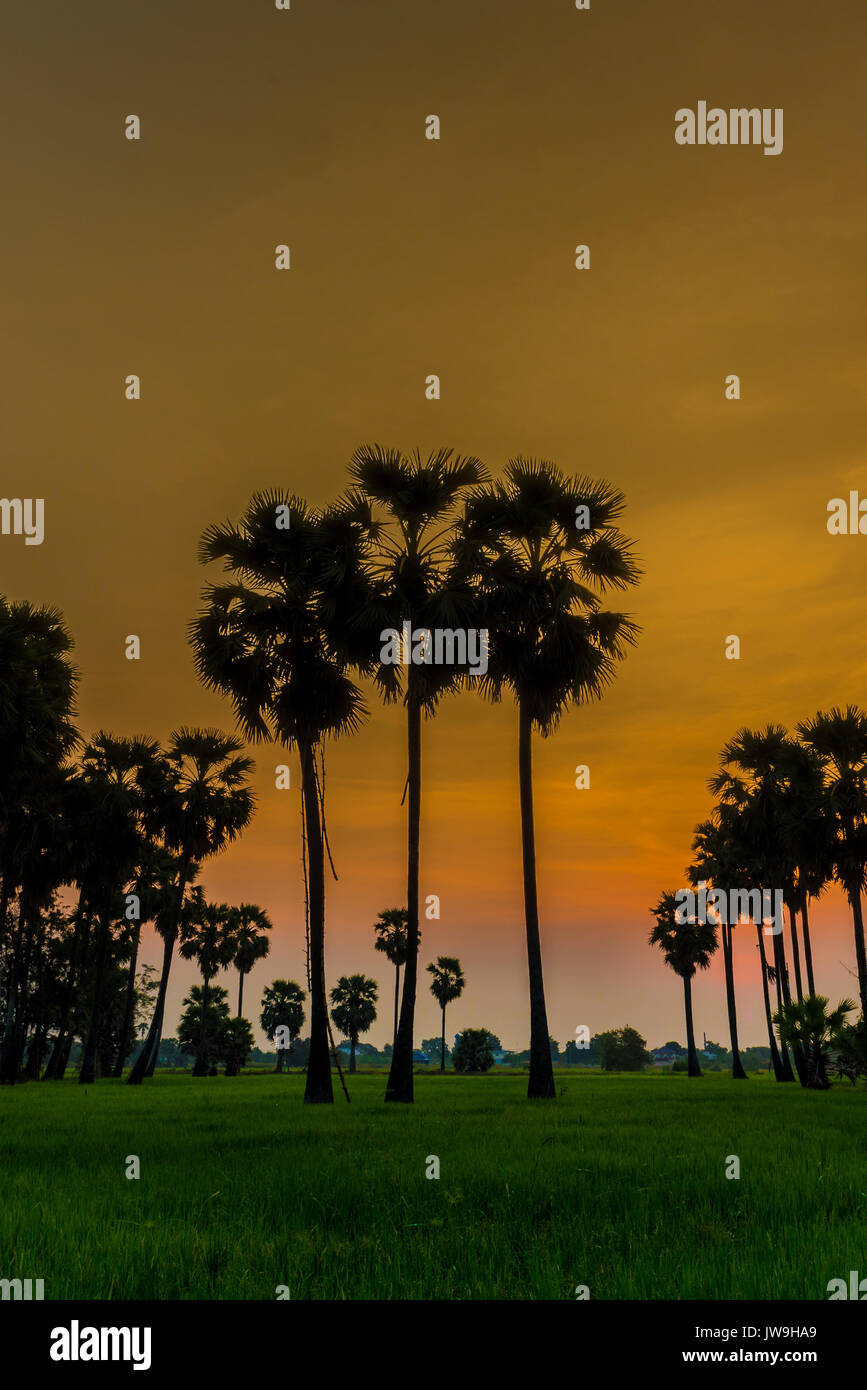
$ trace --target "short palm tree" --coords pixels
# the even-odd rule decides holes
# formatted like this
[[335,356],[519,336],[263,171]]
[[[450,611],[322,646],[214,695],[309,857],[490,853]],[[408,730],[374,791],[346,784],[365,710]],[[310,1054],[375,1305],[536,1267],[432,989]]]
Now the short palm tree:
[[303,1004],[307,996],[305,991],[294,981],[275,979],[263,992],[260,1016],[260,1024],[268,1039],[274,1042],[279,1027],[284,1027],[288,1030],[290,1045],[289,1049],[278,1046],[276,1072],[282,1072],[286,1053],[291,1048],[295,1038],[300,1034],[305,1018]]
[[325,739],[357,730],[366,708],[350,674],[351,664],[335,614],[351,607],[347,592],[354,596],[367,519],[366,507],[357,501],[317,514],[298,497],[275,491],[254,494],[237,526],[227,522],[207,528],[199,547],[202,564],[221,559],[235,581],[205,587],[205,607],[189,629],[196,665],[205,686],[230,696],[239,726],[250,741],[274,740],[299,752],[308,877],[310,952],[311,1036],[304,1099],[307,1104],[333,1102],[325,979],[325,851],[323,794],[317,764]]
[[427,965],[427,970],[433,977],[430,987],[431,992],[440,1004],[442,1015],[441,1044],[441,1074],[445,1072],[445,1012],[447,1004],[459,998],[465,986],[465,980],[459,960],[441,955],[435,963]]
[[152,1074],[157,1062],[171,964],[187,887],[200,862],[219,853],[246,828],[254,811],[254,799],[248,783],[254,764],[242,751],[244,745],[236,738],[213,729],[181,728],[171,735],[166,754],[152,787],[154,827],[159,827],[165,847],[178,855],[177,879],[171,908],[156,922],[164,941],[162,970],[154,1015],[144,1044],[130,1072],[127,1084],[140,1084],[146,1075]]
[[239,974],[239,987],[237,1017],[241,1017],[243,1012],[243,989],[245,977],[257,962],[267,957],[270,950],[270,943],[266,933],[272,929],[272,923],[263,909],[253,904],[243,903],[233,909],[229,926],[234,946],[232,963]]
[[602,595],[611,588],[624,589],[638,582],[639,572],[629,543],[615,526],[625,504],[623,495],[607,483],[567,477],[551,463],[518,457],[509,461],[505,478],[469,498],[455,548],[458,569],[475,585],[481,619],[489,632],[488,673],[476,681],[483,692],[496,701],[508,689],[517,705],[519,785],[530,1003],[530,1039],[529,1098],[554,1098],[555,1092],[544,989],[537,891],[531,738],[535,729],[545,738],[555,731],[565,710],[602,696],[639,629],[626,615],[602,608]]
[[210,1060],[206,1037],[205,1023],[208,1007],[210,982],[218,972],[232,962],[236,943],[232,931],[232,911],[227,904],[214,904],[205,901],[202,888],[197,886],[182,910],[180,928],[181,938],[180,953],[183,958],[197,960],[203,979],[201,1006],[201,1025],[194,1072],[195,1077],[209,1075]]
[[393,908],[381,912],[374,926],[376,936],[375,949],[385,953],[388,959],[395,967],[394,1022],[392,1048],[396,1045],[398,1026],[400,968],[405,964],[407,953],[407,925],[408,915],[406,909]]
[[[417,451],[409,455],[376,444],[357,449],[348,470],[368,501],[384,509],[386,519],[373,525],[370,533],[379,550],[371,568],[372,588],[380,618],[380,639],[387,629],[400,630],[407,621],[411,632],[468,626],[470,608],[465,587],[456,581],[447,546],[457,504],[466,491],[484,481],[487,476],[478,458],[457,455],[443,447],[423,459]],[[419,952],[419,891],[422,761],[421,714],[432,717],[443,694],[460,686],[464,673],[456,666],[408,663],[405,678],[399,666],[380,664],[375,681],[386,702],[402,696],[407,718],[407,900],[406,953],[403,994],[385,1098],[386,1102],[413,1102],[413,1040]]]
[[821,996],[809,996],[801,1001],[787,1001],[774,1017],[783,1042],[798,1048],[806,1058],[807,1087],[824,1091],[830,1088],[826,1067],[830,1051],[838,1044],[842,1032],[846,1025],[846,1015],[855,1009],[855,1002],[846,998],[828,1013],[828,998]]
[[719,946],[715,927],[711,922],[694,920],[677,921],[676,895],[672,892],[664,892],[651,912],[657,921],[649,936],[649,944],[661,948],[666,963],[683,981],[688,1058],[688,1076],[693,1077],[702,1075],[695,1044],[691,987],[696,970],[709,968],[713,954]]
[[336,986],[331,992],[333,1022],[350,1043],[350,1073],[356,1073],[356,1051],[359,1035],[369,1030],[377,1016],[375,1004],[378,996],[378,986],[376,981],[361,974],[355,974],[348,977],[340,977]]

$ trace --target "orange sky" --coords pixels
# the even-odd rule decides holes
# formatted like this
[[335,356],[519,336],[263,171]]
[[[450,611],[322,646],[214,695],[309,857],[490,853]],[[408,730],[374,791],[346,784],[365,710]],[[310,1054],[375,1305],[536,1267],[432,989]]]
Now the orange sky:
[[[681,987],[646,944],[650,903],[682,880],[693,826],[711,807],[706,787],[722,744],[741,724],[792,723],[831,703],[865,702],[864,538],[827,535],[827,500],[867,486],[864,458],[865,352],[862,0],[840,0],[829,10],[803,0],[736,0],[724,6],[601,0],[579,13],[565,0],[293,0],[291,12],[232,0],[150,0],[146,7],[91,0],[84,9],[49,2],[6,16],[0,106],[4,200],[4,495],[45,497],[46,541],[37,548],[0,536],[0,590],[62,607],[77,641],[82,729],[165,736],[179,723],[231,724],[229,705],[198,687],[185,639],[206,573],[196,563],[197,538],[209,521],[237,515],[255,487],[288,486],[322,503],[345,485],[344,462],[362,441],[478,453],[493,471],[521,451],[612,481],[628,496],[624,529],[636,538],[646,575],[628,603],[644,633],[603,703],[568,716],[556,737],[536,747],[538,856],[549,1018],[555,1038],[632,1023],[654,1044],[683,1034]],[[423,924],[423,963],[442,953],[459,955],[469,983],[448,1028],[486,1025],[514,1049],[528,1044],[513,710],[466,695],[448,702],[425,731],[422,892],[441,895],[442,920]],[[390,1037],[390,970],[373,950],[373,918],[404,899],[402,714],[374,705],[364,732],[328,754],[328,821],[340,881],[329,890],[328,979],[359,969],[382,980],[383,1013],[370,1038]],[[261,902],[277,923],[272,955],[247,984],[247,1013],[275,974],[304,978],[297,792],[273,790],[278,750],[256,749],[260,810],[245,839],[204,873],[212,897]],[[784,108],[784,152],[675,145],[674,111],[698,104]],[[856,991],[849,914],[835,892],[813,913],[817,986],[834,998]],[[765,1040],[752,931],[736,942],[742,1041]],[[695,987],[697,1029],[726,1040],[721,964]],[[178,963],[169,998],[170,1029],[194,968]],[[437,1032],[438,1009],[423,987],[416,1039]],[[274,246],[291,245],[292,271],[274,270]],[[123,380],[141,374],[142,401],[124,401]],[[591,271],[573,269],[576,243],[591,245]],[[142,661],[124,660],[123,638],[140,634]],[[575,764],[591,765],[591,790],[574,790]],[[425,401],[424,378],[439,373],[443,399]],[[142,118],[141,142],[123,139],[128,113]],[[739,373],[742,400],[724,400],[724,378]],[[423,139],[427,114],[441,116],[441,141]],[[727,634],[741,636],[741,661],[723,659]],[[149,928],[145,959],[159,957]]]

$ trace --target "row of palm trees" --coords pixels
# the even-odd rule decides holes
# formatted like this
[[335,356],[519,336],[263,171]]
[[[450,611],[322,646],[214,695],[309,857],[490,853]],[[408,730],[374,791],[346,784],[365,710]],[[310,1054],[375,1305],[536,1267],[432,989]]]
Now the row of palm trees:
[[[710,817],[695,828],[688,882],[728,892],[762,887],[781,891],[789,932],[790,958],[781,921],[771,933],[759,913],[740,922],[756,929],[771,1060],[776,1079],[824,1089],[828,1085],[825,1060],[834,1043],[846,1035],[846,1017],[857,1005],[846,999],[828,1013],[827,998],[816,993],[809,917],[811,904],[834,882],[846,893],[852,916],[861,1023],[867,1018],[867,957],[861,896],[867,875],[867,711],[853,705],[821,712],[797,725],[794,735],[776,723],[759,730],[741,729],[721,752],[719,770],[708,784],[717,801]],[[732,922],[711,911],[706,918],[679,913],[674,891],[663,893],[651,911],[655,919],[649,942],[661,948],[667,964],[683,979],[690,1075],[701,1075],[693,1035],[691,983],[696,971],[708,968],[713,953],[722,945],[734,1079],[746,1079],[739,1053]],[[765,944],[772,941],[771,961]]]
[[[79,890],[62,977],[67,1005],[46,1073],[60,1074],[73,1005],[96,960],[83,1078],[93,1077],[101,1000],[115,945],[152,919],[163,939],[163,960],[153,1019],[128,1081],[138,1084],[155,1069],[174,950],[215,952],[215,924],[201,918],[197,948],[182,938],[196,909],[196,881],[202,865],[242,833],[254,811],[244,742],[274,741],[297,752],[300,764],[309,951],[310,1049],[304,1096],[309,1104],[333,1101],[325,972],[325,749],[329,739],[359,730],[367,711],[364,685],[403,705],[406,721],[407,887],[399,957],[378,941],[396,966],[396,1026],[386,1101],[413,1101],[413,1028],[418,981],[423,719],[434,717],[441,701],[467,683],[466,667],[430,664],[393,665],[379,660],[383,630],[486,629],[487,671],[469,683],[495,702],[509,694],[515,703],[531,1033],[528,1096],[555,1096],[543,978],[536,880],[532,761],[533,733],[550,736],[568,707],[601,696],[639,630],[627,615],[602,607],[606,591],[629,588],[640,577],[630,544],[618,529],[624,496],[608,484],[565,475],[551,463],[516,457],[494,481],[478,459],[440,449],[426,458],[373,444],[357,450],[349,466],[349,488],[334,504],[317,510],[295,495],[277,490],[255,493],[239,522],[210,525],[201,540],[202,563],[223,562],[226,578],[207,585],[189,636],[201,681],[231,699],[240,738],[213,730],[179,728],[164,749],[150,739],[122,740],[100,733],[74,762],[81,740],[72,723],[76,678],[68,657],[72,643],[59,612],[2,601],[0,612],[0,752],[10,751],[0,765],[0,946],[5,1014],[0,1072],[8,1080],[20,1071],[25,1038],[33,1032],[32,950],[45,910],[62,884]],[[123,905],[134,884],[144,914],[130,930]],[[444,997],[457,984],[441,961]]]

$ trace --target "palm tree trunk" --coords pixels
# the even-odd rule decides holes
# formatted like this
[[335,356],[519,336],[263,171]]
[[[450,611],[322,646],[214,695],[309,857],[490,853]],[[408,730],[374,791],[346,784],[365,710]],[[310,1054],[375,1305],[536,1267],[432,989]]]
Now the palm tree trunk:
[[442,1007],[442,1027],[441,1050],[441,1061],[440,1070],[443,1074],[445,1070],[445,1004]]
[[407,950],[404,968],[404,983],[399,1019],[385,1096],[386,1102],[413,1103],[413,1076],[412,1063],[414,1012],[417,983],[417,963],[419,943],[419,855],[421,808],[421,707],[415,692],[414,670],[409,666],[407,679],[408,815],[407,916]]
[[237,1016],[242,1018],[243,984],[244,986],[244,972],[239,970],[239,986],[238,1007]]
[[102,1023],[103,991],[109,939],[108,909],[106,905],[99,913],[99,943],[96,974],[90,1020],[87,1037],[84,1048],[79,1076],[79,1084],[94,1084],[96,1079],[96,1063],[98,1039]]
[[64,994],[57,1034],[42,1079],[47,1080],[60,1080],[63,1076],[63,1068],[59,1065],[65,1053],[69,1029],[70,1018],[80,961],[82,943],[90,924],[89,916],[85,921],[84,889],[80,889],[74,922],[74,929],[69,968],[64,988]]
[[123,1066],[130,1039],[135,1003],[135,974],[140,938],[141,922],[137,920],[134,932],[127,984],[126,999],[120,1042],[112,1073],[113,1078],[122,1078]]
[[392,1050],[393,1053],[396,1045],[398,1026],[399,996],[399,976],[400,966],[396,965],[395,993],[394,1002],[394,1020]]
[[209,989],[209,978],[203,974],[202,999],[200,1013],[200,1027],[198,1051],[193,1071],[193,1076],[208,1076],[208,1049],[206,1039],[207,1010]]
[[527,1096],[532,1099],[554,1099],[555,1091],[544,990],[537,895],[532,772],[532,722],[529,710],[523,700],[519,700],[519,775],[522,845],[524,899],[530,998],[530,1064]]
[[350,1063],[349,1070],[350,1074],[356,1074],[356,1057],[357,1035],[351,1033],[350,1038]]
[[282,1073],[284,1061],[284,1049],[278,1047],[277,1052],[277,1062],[275,1070],[277,1074]]
[[761,965],[764,1002],[772,1064],[776,1081],[780,1082],[785,1079],[781,1060],[774,1032],[772,1018],[768,985],[767,964],[764,942],[763,926],[760,921],[757,926]]
[[814,997],[815,993],[810,931],[808,917],[808,896],[805,892],[802,898],[801,907],[801,913],[802,933],[804,945],[804,952],[809,994]]
[[[776,978],[775,982],[778,1008],[778,1012],[782,1010],[783,1002],[788,998],[787,967],[782,930],[773,935]],[[783,1075],[782,1079],[786,1082],[793,1082],[795,1078],[787,1046],[781,1042],[780,1051]]]
[[683,976],[685,1005],[688,1063],[688,1077],[701,1077],[702,1074],[695,1045],[691,991],[691,978],[688,974]]
[[849,894],[850,904],[852,909],[856,951],[856,959],[862,1016],[867,1021],[867,951],[865,951],[865,935],[860,890],[856,887]]
[[799,1003],[803,1003],[802,978],[801,974],[800,955],[797,928],[797,910],[793,905],[789,905],[790,933],[792,945],[797,998]]
[[325,916],[325,884],[324,845],[315,766],[315,746],[302,741],[299,745],[302,781],[302,791],[308,858],[310,947],[311,1021],[310,1045],[304,1097],[305,1103],[333,1103],[333,1094],[329,1053],[327,1003],[325,984],[324,951]]
[[189,853],[185,850],[180,864],[177,890],[172,919],[166,928],[162,969],[156,1005],[148,1034],[128,1077],[127,1084],[141,1084],[144,1078],[153,1075],[158,1057],[167,990],[174,946],[176,941],[190,858]]
[[735,987],[733,965],[733,955],[732,928],[730,924],[723,923],[720,928],[722,936],[728,1016],[732,1056],[732,1079],[748,1079],[740,1058],[738,1041]]

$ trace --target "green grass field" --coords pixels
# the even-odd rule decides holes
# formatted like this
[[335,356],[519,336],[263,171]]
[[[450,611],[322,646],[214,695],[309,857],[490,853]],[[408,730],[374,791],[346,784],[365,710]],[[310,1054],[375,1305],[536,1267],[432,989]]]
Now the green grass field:
[[[164,1075],[138,1089],[115,1082],[24,1085],[0,1091],[0,1277],[44,1278],[46,1299],[274,1299],[278,1285],[287,1285],[292,1299],[573,1299],[577,1285],[588,1285],[591,1299],[826,1299],[828,1279],[867,1269],[867,1095],[845,1083],[822,1095],[754,1076],[744,1084],[714,1074],[693,1082],[680,1075],[610,1076],[559,1073],[557,1102],[529,1104],[524,1076],[417,1077],[415,1107],[384,1106],[382,1075],[350,1077],[352,1105],[336,1090],[334,1107],[304,1107],[301,1075],[206,1079]],[[135,1153],[141,1159],[141,1179],[125,1178],[126,1158]],[[424,1177],[429,1154],[440,1157],[440,1180]],[[740,1180],[724,1177],[729,1154],[740,1157]]]

